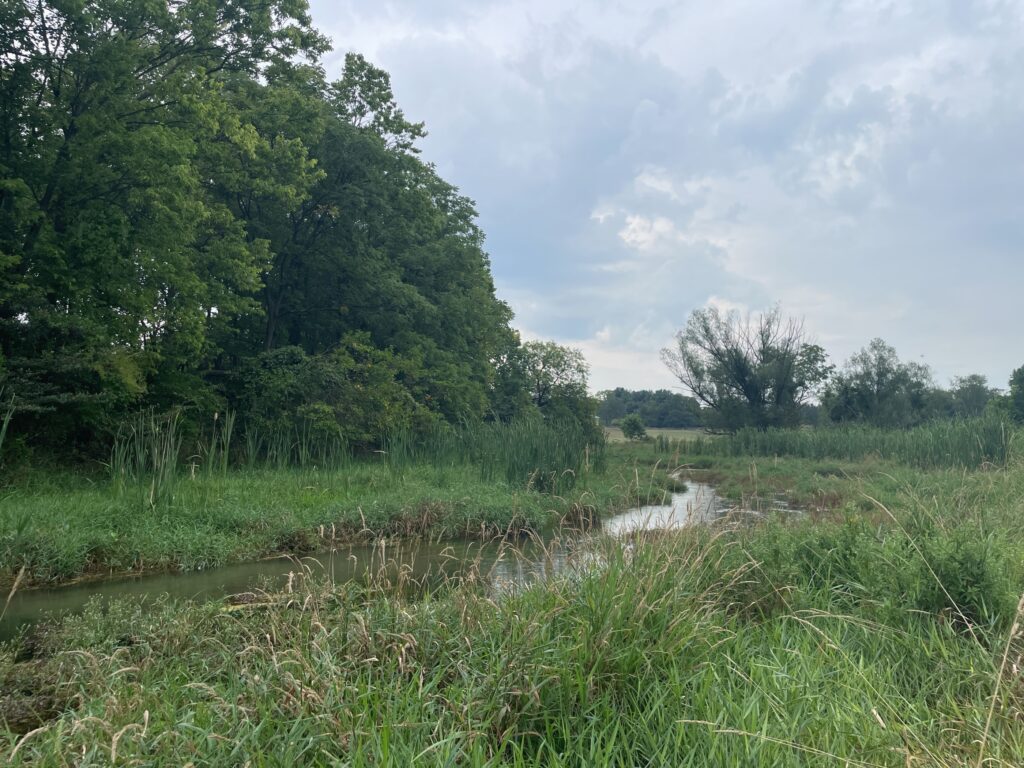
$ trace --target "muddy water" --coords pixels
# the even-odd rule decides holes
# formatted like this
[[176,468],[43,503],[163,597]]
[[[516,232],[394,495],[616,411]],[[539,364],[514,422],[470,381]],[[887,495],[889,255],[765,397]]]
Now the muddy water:
[[[299,561],[282,557],[224,566],[205,571],[158,574],[85,582],[75,585],[23,591],[15,594],[0,625],[0,640],[12,637],[22,626],[52,615],[81,610],[88,601],[127,597],[215,598],[261,588],[273,589],[284,585],[288,575],[304,566],[337,582],[365,579],[383,569],[394,577],[400,568],[406,576],[422,579],[462,574],[472,567],[498,588],[544,578],[567,567],[575,548],[552,530],[530,541],[516,543],[514,548],[498,543],[458,542],[357,545],[314,554]],[[602,531],[617,536],[640,530],[674,528],[710,521],[724,513],[729,506],[706,484],[691,482],[685,492],[673,494],[669,504],[636,508],[603,521]]]

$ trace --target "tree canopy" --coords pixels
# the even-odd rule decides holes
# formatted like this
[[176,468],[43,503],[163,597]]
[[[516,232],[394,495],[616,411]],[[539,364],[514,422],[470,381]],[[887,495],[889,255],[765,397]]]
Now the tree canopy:
[[[0,385],[16,398],[19,431],[37,443],[84,446],[111,433],[127,410],[180,407],[204,412],[238,407],[258,421],[268,417],[274,397],[286,414],[304,406],[331,418],[355,440],[370,440],[389,424],[513,416],[531,403],[543,411],[586,399],[586,367],[567,350],[523,346],[509,326],[512,311],[497,298],[474,204],[418,156],[424,125],[408,120],[394,99],[388,74],[356,54],[348,54],[340,80],[329,82],[319,60],[328,49],[301,0],[237,0],[160,3],[107,0],[88,2],[7,2],[0,15]],[[560,354],[572,374],[566,381],[546,374]]]
[[784,317],[778,308],[754,317],[743,318],[735,312],[723,314],[714,307],[692,311],[685,329],[677,333],[675,346],[663,350],[662,359],[687,391],[709,411],[712,426],[730,430],[746,427],[759,429],[799,425],[801,405],[808,401],[830,374],[831,368],[821,347],[808,341],[799,322]]
[[702,415],[700,405],[694,398],[666,390],[651,391],[647,390],[632,391],[621,388],[598,393],[598,415],[605,426],[611,426],[628,415],[636,414],[646,427],[659,428],[690,428],[702,426]]

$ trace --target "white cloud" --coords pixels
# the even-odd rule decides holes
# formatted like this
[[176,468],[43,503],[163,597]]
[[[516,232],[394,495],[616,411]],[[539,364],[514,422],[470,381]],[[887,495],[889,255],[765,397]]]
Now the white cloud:
[[625,225],[618,234],[622,241],[631,248],[643,251],[651,250],[658,246],[667,245],[681,240],[681,236],[673,221],[666,217],[661,216],[650,218],[642,215],[633,214],[626,216]]

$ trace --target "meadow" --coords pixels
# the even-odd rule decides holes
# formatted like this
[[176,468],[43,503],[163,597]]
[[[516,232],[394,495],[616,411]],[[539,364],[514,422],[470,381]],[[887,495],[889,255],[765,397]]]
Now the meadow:
[[[702,454],[685,451],[686,443],[656,440],[609,446],[605,470],[574,486],[644,482],[667,466],[681,466],[739,500],[786,493],[806,511],[752,521],[745,515],[698,528],[636,534],[626,543],[592,532],[576,547],[575,566],[548,580],[502,591],[474,572],[424,588],[388,568],[360,583],[330,584],[299,572],[284,591],[270,591],[241,606],[215,601],[124,600],[29,630],[0,651],[6,758],[11,765],[128,764],[490,765],[663,765],[1012,766],[1024,761],[1021,611],[1024,576],[1024,539],[1019,524],[1024,496],[1024,461],[1011,449],[1002,463],[963,467],[969,448],[942,467],[920,468],[911,453],[902,461],[872,452],[862,458],[728,455],[717,447]],[[803,438],[782,435],[777,447],[798,445]],[[410,466],[408,476],[430,475],[432,468]]]
[[[650,438],[661,438],[670,440],[693,439],[708,437],[702,429],[692,429],[658,428],[650,427],[645,430]],[[628,440],[618,427],[605,427],[604,432],[607,440],[611,442],[624,442]]]

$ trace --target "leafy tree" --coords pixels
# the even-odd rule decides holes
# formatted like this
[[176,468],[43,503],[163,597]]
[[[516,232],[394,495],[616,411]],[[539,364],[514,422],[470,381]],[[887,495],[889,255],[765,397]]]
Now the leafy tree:
[[429,412],[415,401],[401,382],[409,364],[388,351],[375,348],[366,334],[350,334],[332,352],[310,356],[299,347],[281,347],[261,354],[240,371],[241,395],[235,406],[245,415],[247,428],[266,435],[289,434],[305,423],[312,423],[318,432],[337,435],[353,445],[370,445],[391,429],[420,426],[431,419]]
[[510,329],[500,343],[499,350],[493,360],[494,372],[489,390],[489,408],[488,417],[493,420],[507,421],[541,413],[531,397],[526,370],[526,353],[521,343],[518,332]]
[[729,430],[750,427],[761,429],[799,424],[800,407],[812,397],[831,372],[824,350],[818,345],[808,343],[800,323],[784,318],[778,308],[751,319],[744,319],[734,312],[723,314],[714,308],[694,310],[685,329],[677,334],[675,346],[663,350],[662,359],[684,386],[702,405],[711,410],[714,426]]
[[659,428],[687,428],[700,426],[702,422],[700,407],[696,400],[668,390],[648,391],[650,390],[630,391],[623,388],[598,393],[598,414],[603,424],[609,426],[618,421],[627,414],[638,413],[645,426]]
[[[7,364],[7,382],[29,412],[61,411],[46,422],[50,433],[64,419],[66,428],[103,426],[116,407],[136,403],[161,374],[190,368],[206,357],[219,330],[256,307],[248,295],[257,288],[267,252],[210,192],[203,147],[221,144],[245,155],[260,152],[259,141],[224,96],[223,82],[234,77],[255,78],[300,56],[314,61],[327,46],[311,27],[304,3],[287,0],[161,3],[106,0],[96,3],[12,2],[0,14],[0,230],[0,346]],[[191,377],[185,391],[202,385],[199,377]]]
[[554,342],[530,341],[522,345],[521,364],[527,391],[533,404],[546,419],[553,421],[571,420],[576,422],[591,434],[597,435],[596,401],[588,395],[587,386],[589,368],[581,352],[577,349],[560,345]]
[[1019,423],[1024,423],[1024,366],[1013,371],[1010,380],[1007,406],[1010,417],[1015,421]]
[[623,434],[627,439],[634,440],[639,440],[647,437],[647,433],[643,422],[638,414],[634,413],[626,416],[619,422],[619,426]]
[[989,402],[998,394],[998,390],[989,386],[986,376],[978,374],[973,374],[962,377],[957,377],[952,380],[951,394],[954,414],[961,417],[975,417],[980,416],[984,413]]
[[[416,142],[425,135],[424,125],[409,121],[395,101],[387,73],[352,53],[338,82],[329,82],[318,62],[328,43],[311,25],[304,0],[253,0],[77,3],[48,1],[5,3],[0,14],[0,384],[18,397],[17,432],[45,436],[56,446],[101,442],[128,409],[185,407],[197,416],[232,404],[254,423],[315,416],[319,424],[333,421],[351,442],[367,442],[389,425],[423,417],[456,420],[539,409],[527,373],[532,358],[509,327],[511,310],[497,299],[473,204],[418,156]],[[541,409],[549,417],[560,408],[582,418],[589,400],[563,382]]]
[[928,367],[918,363],[900,361],[894,348],[879,339],[873,339],[868,346],[851,357],[826,388],[821,401],[832,422],[862,422],[882,427],[905,427],[919,423],[929,417],[934,403],[932,377]]

